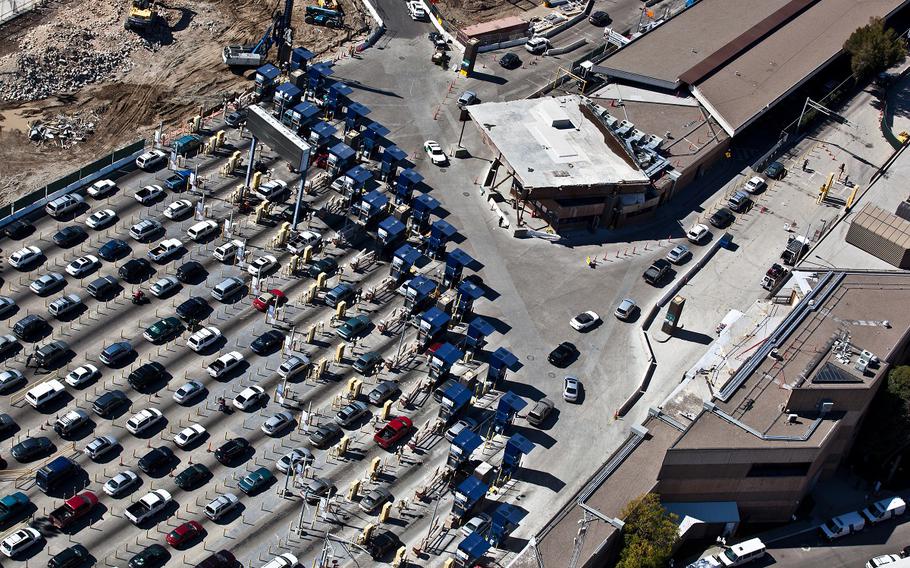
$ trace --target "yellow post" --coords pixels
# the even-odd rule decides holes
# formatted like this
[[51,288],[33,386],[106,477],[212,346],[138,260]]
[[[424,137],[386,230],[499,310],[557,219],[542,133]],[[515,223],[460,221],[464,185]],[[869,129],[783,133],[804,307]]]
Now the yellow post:
[[290,274],[295,274],[298,269],[300,259],[299,255],[293,255],[289,262],[289,270]]
[[345,347],[345,343],[340,343],[336,348],[335,357],[334,361],[337,363],[341,363],[344,359]]
[[216,147],[219,147],[223,145],[225,137],[225,131],[223,130],[219,130],[216,134]]
[[306,337],[306,343],[311,344],[314,342],[315,338],[316,331],[316,327],[314,324],[308,331]]
[[394,401],[388,400],[383,404],[380,414],[380,420],[388,420],[392,406],[393,402]]
[[369,473],[371,477],[375,477],[375,476],[379,471],[381,464],[381,457],[376,456],[371,462],[369,468]]
[[361,481],[356,479],[351,482],[347,496],[348,501],[354,501],[359,494],[360,487]]
[[325,359],[321,359],[318,366],[316,375],[316,379],[320,379],[324,373],[326,369],[327,365],[327,360]]
[[356,386],[357,378],[353,377],[349,379],[347,386],[345,390],[345,396],[350,397],[354,393]]
[[340,301],[336,307],[336,318],[341,319],[345,317],[347,305],[346,301]]
[[361,539],[361,543],[365,543],[369,541],[377,525],[373,523],[368,523],[364,528],[362,532]]
[[390,502],[386,502],[382,507],[378,519],[381,524],[387,522],[390,516],[393,504]]
[[449,558],[444,562],[443,567],[444,568],[454,568],[455,566],[455,560],[451,558]]
[[361,392],[362,384],[362,379],[353,379],[353,383],[351,391],[352,398],[356,398],[360,396]]
[[318,285],[314,283],[313,285],[312,283],[310,290],[308,291],[307,302],[312,304],[315,300],[318,288]]
[[317,276],[316,283],[318,289],[324,289],[327,278],[327,274],[323,272]]
[[407,549],[405,546],[401,546],[396,552],[392,565],[397,567],[402,565],[406,561]]
[[194,132],[198,132],[200,130],[201,126],[201,116],[199,115],[195,115],[192,119],[192,128]]
[[254,191],[258,189],[261,181],[262,173],[258,171],[255,171],[251,179],[250,190]]
[[337,451],[336,455],[340,457],[346,453],[349,444],[350,438],[347,436],[343,436],[337,445]]

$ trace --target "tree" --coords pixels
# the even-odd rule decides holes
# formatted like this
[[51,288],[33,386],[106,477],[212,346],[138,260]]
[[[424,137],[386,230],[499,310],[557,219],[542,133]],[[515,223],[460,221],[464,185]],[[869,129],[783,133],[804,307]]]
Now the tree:
[[678,537],[677,516],[668,512],[662,505],[657,493],[648,493],[628,503],[621,514],[625,524],[623,531],[623,546],[617,568],[664,568],[672,553],[673,547]]
[[896,64],[903,62],[907,54],[907,50],[903,40],[896,33],[892,28],[885,28],[882,18],[871,18],[868,24],[855,30],[845,42],[844,48],[851,56],[851,71],[860,79],[882,71]]
[[887,386],[888,391],[901,399],[905,404],[910,402],[910,366],[905,365],[897,366],[890,370]]

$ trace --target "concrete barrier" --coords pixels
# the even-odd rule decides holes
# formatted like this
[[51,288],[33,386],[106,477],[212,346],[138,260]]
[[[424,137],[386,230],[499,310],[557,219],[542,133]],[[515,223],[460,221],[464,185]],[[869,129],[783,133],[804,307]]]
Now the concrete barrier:
[[484,53],[501,49],[523,45],[528,41],[528,36],[502,42],[483,45],[478,48],[478,53]]
[[587,39],[581,38],[566,46],[559,48],[552,48],[547,50],[544,54],[546,56],[552,56],[559,55],[573,51],[587,44]]

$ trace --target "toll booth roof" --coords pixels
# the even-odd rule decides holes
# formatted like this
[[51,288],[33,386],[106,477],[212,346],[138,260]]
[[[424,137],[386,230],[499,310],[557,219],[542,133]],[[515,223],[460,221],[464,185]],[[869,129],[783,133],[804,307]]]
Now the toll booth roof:
[[450,385],[443,393],[443,398],[450,400],[456,403],[455,406],[460,408],[461,405],[470,400],[471,396],[471,392],[465,385],[456,382]]
[[447,264],[457,264],[463,266],[465,266],[475,261],[470,255],[459,248],[455,248],[447,254]]
[[333,75],[333,71],[331,68],[331,66],[324,62],[322,63],[318,63],[308,68],[308,72],[326,77]]
[[284,83],[276,88],[276,95],[289,99],[295,98],[301,94],[301,90],[296,86],[291,83]]
[[[434,357],[440,359],[447,365],[451,365],[461,359],[464,355],[462,351],[450,343],[446,342],[441,345],[435,352]],[[519,399],[523,404],[523,400]]]
[[404,170],[399,174],[399,178],[402,178],[408,181],[414,185],[418,184],[424,180],[423,176],[415,170],[410,168]]
[[415,198],[412,202],[413,206],[418,209],[422,209],[428,211],[432,211],[438,208],[440,204],[438,200],[428,194],[424,193]]
[[525,515],[525,512],[513,505],[508,503],[501,503],[496,509],[493,514],[493,518],[498,518],[503,520],[504,524],[514,526],[518,525]]
[[386,148],[383,153],[383,160],[399,161],[403,160],[407,157],[407,153],[402,150],[396,146],[393,145]]
[[367,125],[366,129],[371,132],[378,136],[385,136],[391,132],[388,128],[377,122],[373,122]]
[[310,102],[308,100],[303,102],[299,103],[293,107],[293,111],[300,115],[305,119],[309,119],[319,114],[320,109]]
[[452,444],[457,447],[463,450],[464,454],[468,455],[479,447],[483,443],[483,439],[475,432],[468,428],[463,428],[459,434],[453,439]]
[[315,132],[319,136],[322,138],[329,138],[336,132],[336,128],[329,124],[323,121],[320,121],[311,128],[311,132]]
[[364,117],[371,113],[371,109],[358,102],[353,102],[348,107],[348,113]]
[[427,321],[432,326],[437,327],[441,327],[447,324],[452,319],[449,315],[437,307],[435,306],[422,313],[420,317],[421,321]]
[[478,335],[486,337],[495,332],[495,328],[486,320],[483,318],[478,316],[473,319],[468,326],[468,335],[472,335],[476,336]]
[[353,180],[357,184],[362,186],[373,177],[373,172],[360,165],[356,165],[347,171],[346,175]]
[[312,60],[315,56],[312,52],[302,47],[298,47],[293,49],[292,54],[292,59],[297,60],[302,60],[307,61]]
[[369,205],[371,209],[375,209],[377,210],[387,205],[388,199],[386,196],[375,190],[363,195],[362,202]]
[[428,295],[436,289],[437,283],[423,275],[416,275],[410,282],[408,286],[409,289],[414,289],[419,295]]
[[520,434],[517,433],[512,435],[506,444],[512,446],[519,450],[522,454],[527,455],[535,448],[535,444]]
[[463,281],[459,284],[458,289],[459,293],[472,299],[472,300],[476,300],[484,295],[484,291],[480,288],[471,282],[467,281]]
[[329,89],[338,95],[343,95],[345,96],[353,92],[353,89],[344,83],[339,82],[334,84]]
[[273,80],[280,75],[280,70],[275,66],[271,64],[265,64],[256,70],[257,75],[260,75],[268,79]]
[[465,479],[457,488],[455,492],[467,497],[468,501],[475,502],[486,494],[489,486],[475,477],[472,476]]
[[399,220],[394,217],[390,216],[379,223],[379,229],[385,231],[388,236],[395,236],[401,234],[406,230],[406,226]]
[[491,546],[483,537],[475,531],[469,535],[459,543],[458,548],[462,552],[466,553],[469,559],[475,560],[480,558],[488,551]]
[[413,265],[419,260],[422,255],[419,251],[409,244],[404,244],[395,251],[394,255],[396,258],[400,258],[409,265]]
[[520,412],[524,408],[527,406],[527,402],[517,395],[510,391],[501,397],[500,404],[506,404],[512,409],[516,412]]
[[451,237],[457,233],[457,229],[443,219],[440,219],[433,223],[431,227],[432,231],[436,232],[447,238]]
[[505,366],[511,370],[515,370],[516,365],[518,364],[518,360],[516,356],[508,350],[502,347],[501,347],[491,354],[491,357],[497,359],[502,362]]
[[330,154],[337,156],[340,160],[345,160],[349,159],[355,155],[355,151],[349,146],[343,142],[339,142],[339,143],[329,149]]

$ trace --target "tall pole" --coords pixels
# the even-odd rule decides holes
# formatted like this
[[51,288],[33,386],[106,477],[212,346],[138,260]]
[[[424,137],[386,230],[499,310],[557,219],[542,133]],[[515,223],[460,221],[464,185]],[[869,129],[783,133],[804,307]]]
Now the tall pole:
[[301,207],[307,175],[308,165],[309,151],[305,151],[301,157],[300,165],[301,177],[300,184],[296,201],[292,223],[292,230],[296,231],[298,223]]
[[257,145],[258,140],[254,135],[251,140],[249,153],[248,156],[248,165],[246,174],[245,183],[246,188],[250,187],[252,175],[254,167],[255,159],[255,153]]

